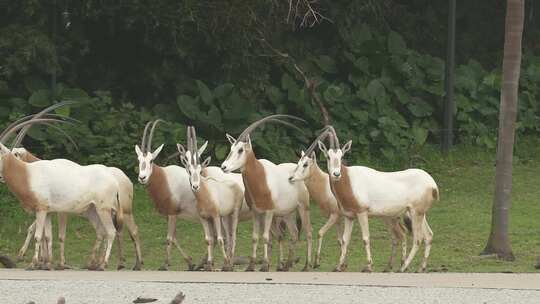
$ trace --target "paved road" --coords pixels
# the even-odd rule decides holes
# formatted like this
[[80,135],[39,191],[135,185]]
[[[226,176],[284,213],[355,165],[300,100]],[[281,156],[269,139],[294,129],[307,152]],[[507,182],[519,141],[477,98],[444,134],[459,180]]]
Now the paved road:
[[65,296],[67,304],[98,303],[130,304],[138,296],[158,299],[155,303],[168,303],[181,290],[186,296],[184,303],[366,303],[374,304],[385,303],[540,303],[540,274],[444,274],[438,273],[424,274],[300,273],[256,273],[155,272],[149,271],[133,272],[39,271],[9,270],[0,269],[0,303],[18,303],[25,304],[32,300],[39,304],[55,303],[58,296]]

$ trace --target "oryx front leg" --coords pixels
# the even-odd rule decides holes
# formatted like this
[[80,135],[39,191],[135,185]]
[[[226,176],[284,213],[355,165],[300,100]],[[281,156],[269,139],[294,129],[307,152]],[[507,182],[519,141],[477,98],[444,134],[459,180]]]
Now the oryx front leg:
[[201,218],[200,220],[204,230],[205,238],[207,245],[207,258],[205,268],[206,271],[212,271],[213,269],[213,255],[214,237],[213,232],[210,226],[209,220]]
[[273,214],[272,212],[268,211],[267,210],[264,214],[264,228],[263,233],[264,251],[263,262],[260,271],[265,272],[269,271],[270,266],[269,253],[269,249],[271,245],[270,232],[272,224]]
[[283,270],[283,271],[287,271],[294,266],[296,260],[295,256],[297,244],[299,238],[299,234],[298,229],[296,225],[296,215],[294,212],[284,217],[285,222],[290,235],[289,245],[288,248],[289,252],[287,262]]
[[254,271],[257,257],[257,250],[259,238],[259,233],[262,221],[262,214],[257,214],[256,211],[253,211],[252,214],[252,253],[249,264],[245,271]]
[[366,266],[362,269],[362,272],[372,272],[372,263],[373,265],[372,258],[370,244],[369,221],[368,223],[368,212],[366,211],[361,213],[357,214],[357,218],[361,229],[362,237],[366,253],[367,262]]
[[339,260],[339,264],[337,266],[334,271],[340,272],[344,271],[347,267],[346,261],[347,257],[347,252],[348,246],[350,242],[353,226],[353,219],[345,216],[343,218],[343,231],[341,251],[341,255]]
[[52,250],[53,240],[52,225],[51,216],[52,215],[48,214],[45,221],[44,234],[43,242],[42,246],[46,246],[45,247],[41,249],[43,253],[43,258],[44,256],[43,262],[42,269],[46,270],[50,270],[52,269],[51,264],[52,266],[53,254],[53,248]]
[[227,252],[222,231],[221,218],[218,214],[212,218],[216,232],[217,237],[217,241],[221,248],[224,260],[223,271],[232,271],[232,262],[229,257]]
[[[322,245],[324,236],[331,227],[335,225],[339,218],[339,214],[337,213],[332,213],[323,227],[319,230],[318,235],[318,241],[317,250],[313,267],[316,268],[320,267]],[[339,231],[338,234],[339,236]]]
[[302,271],[307,271],[311,269],[312,263],[312,228],[309,211],[309,206],[301,205],[298,209],[306,239],[307,246],[306,259],[305,265]]
[[59,263],[56,268],[58,270],[62,270],[72,268],[68,266],[67,266],[65,262],[65,243],[67,224],[67,214],[62,213],[58,213],[58,227],[59,231],[58,231],[60,250],[60,259]]
[[135,251],[136,255],[136,261],[133,270],[141,270],[143,263],[142,255],[140,245],[140,241],[139,237],[138,228],[134,220],[133,214],[125,215],[124,213],[124,223],[126,224],[131,239],[134,244]]
[[400,231],[398,231],[399,227],[399,217],[397,220],[394,218],[383,218],[383,221],[387,229],[390,234],[392,243],[391,252],[388,263],[385,269],[384,268],[384,272],[390,272],[393,270],[393,266],[395,258],[397,251],[397,246],[400,239],[400,234],[399,236]]
[[36,269],[39,264],[39,258],[42,242],[43,235],[44,233],[44,229],[46,222],[47,212],[45,211],[37,211],[36,214],[36,222],[35,220],[36,226],[34,236],[35,246],[35,250],[32,262],[29,266],[28,269]]

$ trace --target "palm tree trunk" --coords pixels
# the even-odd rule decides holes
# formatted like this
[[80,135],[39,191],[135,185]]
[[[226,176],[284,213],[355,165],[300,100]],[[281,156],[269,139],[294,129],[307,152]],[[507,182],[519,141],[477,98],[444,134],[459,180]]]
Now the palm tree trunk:
[[514,260],[509,238],[509,212],[511,205],[512,175],[512,164],[515,133],[515,126],[517,111],[518,91],[522,50],[522,38],[524,18],[524,0],[507,0],[507,9],[505,25],[505,38],[503,64],[503,75],[501,93],[498,143],[497,152],[495,186],[495,193],[492,210],[491,232],[483,254],[494,254],[505,260]]

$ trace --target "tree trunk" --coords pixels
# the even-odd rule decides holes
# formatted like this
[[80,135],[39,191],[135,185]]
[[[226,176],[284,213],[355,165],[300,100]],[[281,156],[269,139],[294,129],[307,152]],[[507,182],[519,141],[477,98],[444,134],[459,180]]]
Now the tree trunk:
[[509,238],[509,212],[511,205],[512,175],[512,164],[515,133],[515,125],[517,113],[518,90],[522,49],[522,38],[524,18],[524,0],[507,0],[507,9],[505,25],[505,37],[500,108],[495,185],[495,193],[492,210],[491,232],[483,254],[494,254],[505,260],[514,260]]

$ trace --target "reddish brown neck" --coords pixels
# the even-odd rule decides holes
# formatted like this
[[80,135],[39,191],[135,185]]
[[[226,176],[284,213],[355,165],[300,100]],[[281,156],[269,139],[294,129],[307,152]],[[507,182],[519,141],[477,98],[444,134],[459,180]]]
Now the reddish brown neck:
[[173,215],[177,213],[176,207],[173,200],[171,192],[168,185],[167,178],[165,172],[163,168],[152,163],[152,173],[149,178],[147,186],[147,190],[156,208],[160,214],[165,215]]
[[274,203],[272,200],[271,193],[267,183],[265,170],[262,164],[256,158],[252,150],[247,152],[246,158],[246,162],[242,171],[242,175],[247,195],[246,200],[254,204],[259,210],[270,210],[274,209]]
[[341,167],[341,175],[340,179],[336,181],[331,178],[330,179],[331,188],[334,195],[341,206],[344,210],[349,212],[358,213],[362,210],[359,203],[352,190],[352,186],[348,170],[350,170],[346,166],[342,164]]
[[42,205],[41,208],[36,196],[30,187],[30,175],[28,171],[27,164],[16,158],[13,154],[9,153],[2,158],[3,166],[3,171],[2,173],[6,184],[10,190],[18,199],[25,210],[31,212],[44,209]]

